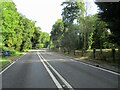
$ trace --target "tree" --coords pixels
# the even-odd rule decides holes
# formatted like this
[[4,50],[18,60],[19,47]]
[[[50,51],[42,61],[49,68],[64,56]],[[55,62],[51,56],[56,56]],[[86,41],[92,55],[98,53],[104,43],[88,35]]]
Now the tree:
[[18,15],[17,11],[15,7],[15,4],[12,2],[2,2],[2,30],[3,40],[2,41],[5,45],[5,46],[9,47],[13,47],[14,45],[15,40],[16,42],[15,33],[15,28],[16,28],[18,24],[19,14]]
[[70,26],[70,23],[71,25],[74,21],[74,20],[79,18],[79,17],[84,15],[84,4],[85,3],[74,0],[71,1],[72,0],[70,0],[66,2],[64,2],[60,5],[64,6],[62,13],[62,17],[64,24],[65,29],[64,27],[65,30],[66,28],[66,27]]
[[32,39],[31,37],[32,47],[33,49],[38,48],[40,48],[41,41],[40,41],[42,36],[42,32],[40,30],[42,29],[39,27],[35,27],[34,30],[35,28],[33,35]]
[[50,40],[50,37],[48,33],[44,32],[42,32],[41,40],[41,44],[43,44],[43,48],[48,48]]
[[[42,34],[40,30],[41,29],[35,26],[35,21],[33,21],[27,18],[21,14],[17,12],[17,10],[15,6],[14,2],[10,1],[12,0],[2,1],[0,0],[0,3],[2,6],[0,10],[0,13],[2,10],[2,18],[1,16],[0,20],[1,18],[0,25],[1,23],[0,28],[2,28],[2,38],[0,38],[3,44],[3,46],[10,48],[12,48],[19,51],[24,51],[25,49],[29,49],[39,47],[39,46],[41,43],[40,39],[41,41]],[[49,39],[49,35],[44,35],[46,36],[42,37],[46,39],[44,43],[43,41],[43,43],[45,47],[49,44],[46,42],[50,41],[47,39]]]
[[80,28],[79,31],[82,37],[81,36],[82,41],[81,39],[82,43],[82,50],[84,50],[84,51],[88,49],[91,49],[92,42],[92,38],[93,32],[95,28],[94,25],[95,27],[96,16],[94,15],[90,16],[87,16],[81,17],[78,19],[79,23],[78,23]]
[[74,28],[77,26],[73,25],[72,25],[66,33],[65,31],[64,38],[63,36],[61,44],[64,49],[68,51],[69,54],[72,50],[73,51],[75,52],[75,51],[78,47],[79,40],[79,36],[77,36],[78,32],[78,28]]
[[22,19],[23,28],[22,37],[22,43],[20,47],[20,51],[27,49],[28,49],[32,48],[32,44],[31,39],[33,36],[35,24],[34,22],[25,17],[20,18]]
[[83,16],[84,14],[84,4],[85,3],[74,0],[70,0],[66,2],[64,2],[60,5],[64,6],[62,13],[62,17],[64,25],[64,31],[62,41],[62,47],[67,49],[69,53],[72,49],[73,50],[80,48],[78,46],[78,40],[79,42],[80,44],[79,36],[77,36],[77,33],[79,33],[78,29],[79,30],[78,26],[77,28],[75,24],[74,25],[75,20],[78,21],[78,18]]
[[97,0],[96,4],[98,5],[100,11],[99,14],[99,19],[100,17],[103,21],[107,22],[108,26],[108,27],[110,30],[111,31],[110,40],[111,41],[119,46],[120,46],[120,37],[119,39],[120,35],[119,33],[120,33],[119,29],[120,17],[119,9],[120,11],[120,2],[99,2],[99,0]]
[[[98,19],[95,21],[95,27],[94,25],[95,29],[93,33],[93,41],[92,48],[95,48],[100,49],[108,47],[108,49],[110,45],[109,44],[111,43],[108,43],[108,39],[109,33],[107,28],[105,27],[107,26],[106,22],[102,21]],[[105,46],[105,44],[106,44],[106,45]]]
[[64,21],[67,23],[71,23],[69,22],[73,23],[73,21],[79,17],[84,14],[84,3],[83,2],[79,2],[75,0],[70,1],[72,0],[67,1],[69,2],[63,2],[61,5],[65,6],[64,5],[66,6],[63,8],[62,16],[63,18],[63,22]]
[[64,30],[64,24],[62,20],[60,19],[58,19],[55,23],[52,28],[51,35],[50,37],[53,43],[54,47],[59,47],[61,43],[61,40],[63,36]]

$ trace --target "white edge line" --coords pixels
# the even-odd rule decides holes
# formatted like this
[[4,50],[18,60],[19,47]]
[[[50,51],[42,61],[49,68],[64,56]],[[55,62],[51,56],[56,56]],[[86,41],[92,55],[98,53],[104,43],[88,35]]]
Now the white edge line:
[[26,53],[24,54],[17,59],[17,60],[13,62],[3,70],[0,72],[0,75],[6,71],[8,69],[17,61],[25,55],[26,55]]
[[44,62],[39,55],[39,53],[37,53],[37,54],[44,66],[47,71],[54,82],[57,87],[57,88],[61,88],[62,90],[62,87],[58,81],[52,73]]
[[60,75],[50,64],[46,61],[42,55],[41,56],[44,60],[51,68],[57,75],[64,83],[68,88],[72,89],[72,86]]
[[116,75],[120,75],[120,74],[109,70],[98,67],[85,63],[77,60],[70,59],[71,61],[78,62],[85,65],[95,68],[101,70],[111,73]]
[[0,75],[13,65],[16,61],[14,61],[14,62],[10,64],[10,65],[0,72]]

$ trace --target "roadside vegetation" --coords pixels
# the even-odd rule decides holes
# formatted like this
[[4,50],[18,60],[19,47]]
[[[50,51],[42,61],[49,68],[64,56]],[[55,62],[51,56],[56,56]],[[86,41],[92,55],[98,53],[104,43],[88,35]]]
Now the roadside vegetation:
[[[28,51],[29,49],[33,49],[46,48],[49,46],[49,40],[50,38],[48,33],[44,32],[42,32],[40,27],[36,27],[35,25],[36,21],[31,20],[25,17],[25,16],[18,12],[16,7],[13,1],[11,0],[0,0],[0,11],[2,11],[2,12],[0,16],[0,57],[2,57],[0,61],[3,65],[12,61],[8,61],[13,59],[14,57],[22,55],[22,53]],[[9,51],[10,53],[11,54],[7,56],[2,53],[6,51]]]
[[[0,11],[2,11],[2,13],[0,13],[0,43],[0,57],[2,57],[0,61],[3,64],[10,62],[11,62],[14,57],[22,55],[25,52],[31,49],[50,48],[55,51],[57,51],[70,55],[72,55],[81,59],[90,60],[88,59],[93,59],[118,63],[120,64],[120,35],[119,26],[120,20],[119,9],[119,3],[117,2],[99,2],[99,0],[96,3],[99,8],[99,13],[98,13],[94,15],[90,15],[87,13],[88,7],[86,6],[87,4],[78,0],[68,0],[68,1],[61,4],[63,7],[61,15],[62,15],[62,19],[58,19],[54,24],[51,31],[50,35],[50,37],[48,33],[44,32],[42,32],[40,27],[36,27],[35,25],[36,21],[31,20],[25,17],[25,16],[18,12],[16,7],[13,1],[11,0],[7,0],[7,2],[3,0],[0,0]],[[3,53],[5,51],[10,51],[10,55],[8,56],[4,56]]]
[[68,2],[63,2],[61,5],[63,6],[62,13],[62,19],[58,19],[53,26],[51,33],[50,39],[52,43],[51,46],[52,46],[52,50],[63,53],[66,55],[72,56],[85,60],[98,60],[103,62],[118,63],[117,65],[120,64],[120,35],[119,26],[120,20],[118,12],[119,12],[119,3],[117,2],[99,2],[99,0],[97,0],[96,4],[99,8],[99,12],[97,14],[93,15],[88,15],[87,10],[89,9],[86,5],[86,3],[77,1],[78,0],[72,0],[74,1],[69,0]]

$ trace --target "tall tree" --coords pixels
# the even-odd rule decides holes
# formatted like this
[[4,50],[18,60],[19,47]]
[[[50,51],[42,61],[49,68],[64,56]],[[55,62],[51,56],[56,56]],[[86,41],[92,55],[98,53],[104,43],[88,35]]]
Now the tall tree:
[[77,26],[73,24],[69,29],[66,33],[65,31],[64,37],[62,39],[62,43],[61,44],[64,49],[68,51],[69,54],[70,52],[71,51],[75,51],[79,46],[78,47],[79,41],[79,36],[76,34],[78,34],[78,30],[80,30],[76,27]]
[[103,21],[107,22],[108,26],[109,30],[110,28],[111,33],[110,40],[114,43],[116,43],[119,47],[120,45],[120,37],[119,39],[120,35],[119,33],[120,33],[119,29],[120,17],[119,9],[120,11],[120,2],[99,2],[99,0],[95,0],[98,1],[96,3],[98,6],[100,11],[99,14],[99,19],[100,17]]
[[5,46],[9,47],[13,47],[15,40],[16,42],[15,35],[15,29],[18,24],[19,14],[18,15],[17,11],[15,7],[15,4],[12,2],[2,2],[2,28],[3,42],[5,45]]
[[[83,17],[84,15],[84,3],[76,0],[68,0],[67,2],[63,2],[62,5],[64,7],[62,13],[62,17],[64,24],[64,32],[62,41],[62,45],[66,48],[67,48],[68,51],[77,49],[78,47],[78,38],[77,33],[79,33],[78,29],[77,27],[77,31],[75,25],[76,24],[74,24],[76,20],[77,22],[79,17]],[[73,36],[74,38],[74,39],[72,38]],[[68,46],[68,47],[66,46],[67,44]]]
[[53,43],[55,47],[59,47],[61,43],[61,40],[63,36],[64,31],[63,33],[64,28],[64,24],[62,20],[60,19],[58,19],[55,23],[52,28],[51,35],[50,37],[53,42]]
[[[2,7],[0,7],[0,11],[1,13],[2,10],[2,14],[0,13],[3,16],[1,16],[0,20],[1,18],[0,24],[1,22],[0,29],[2,29],[2,38],[0,38],[3,43],[3,46],[10,48],[12,48],[16,50],[23,51],[26,49],[31,49],[32,47],[36,48],[38,45],[35,44],[41,43],[41,38],[38,38],[42,35],[40,30],[38,30],[38,29],[35,25],[35,21],[33,21],[27,18],[21,14],[17,12],[17,10],[15,6],[14,2],[11,1],[13,0],[0,0],[0,5],[1,3]],[[49,38],[49,35],[45,35],[44,38]],[[44,43],[45,45],[47,44],[45,43]],[[37,36],[39,37],[36,37]]]
[[42,45],[43,43],[43,48],[48,48],[50,40],[50,37],[48,33],[44,32],[42,32],[41,41]]
[[80,16],[84,15],[84,3],[76,0],[69,0],[66,2],[64,2],[60,5],[64,6],[62,13],[62,16],[65,27],[69,26],[68,25],[73,23],[76,18],[77,20]]
[[102,49],[103,48],[107,48],[105,46],[109,47],[109,45],[105,45],[105,42],[107,44],[111,44],[109,43],[108,43],[108,39],[109,33],[107,28],[105,27],[107,26],[106,22],[102,21],[98,19],[95,21],[95,27],[94,25],[95,29],[93,33],[93,41],[92,48]]
[[36,49],[34,48],[40,48],[41,40],[42,32],[40,30],[42,29],[39,27],[35,27],[34,30],[35,28],[33,35],[31,39],[32,44],[32,48]]

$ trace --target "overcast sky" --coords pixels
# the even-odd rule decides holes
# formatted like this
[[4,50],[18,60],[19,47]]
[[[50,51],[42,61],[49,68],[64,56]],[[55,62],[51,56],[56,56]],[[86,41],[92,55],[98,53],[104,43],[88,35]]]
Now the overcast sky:
[[[13,0],[13,1],[16,5],[18,12],[22,13],[22,15],[24,15],[28,18],[32,20],[36,21],[36,26],[42,27],[41,28],[43,32],[48,32],[49,34],[52,28],[53,23],[54,24],[56,20],[62,18],[61,15],[63,6],[62,8],[61,3],[66,0]],[[89,9],[89,14],[93,14],[96,13],[97,9],[96,10],[96,6],[93,1],[94,0],[84,0],[88,2],[89,7],[90,11]]]

